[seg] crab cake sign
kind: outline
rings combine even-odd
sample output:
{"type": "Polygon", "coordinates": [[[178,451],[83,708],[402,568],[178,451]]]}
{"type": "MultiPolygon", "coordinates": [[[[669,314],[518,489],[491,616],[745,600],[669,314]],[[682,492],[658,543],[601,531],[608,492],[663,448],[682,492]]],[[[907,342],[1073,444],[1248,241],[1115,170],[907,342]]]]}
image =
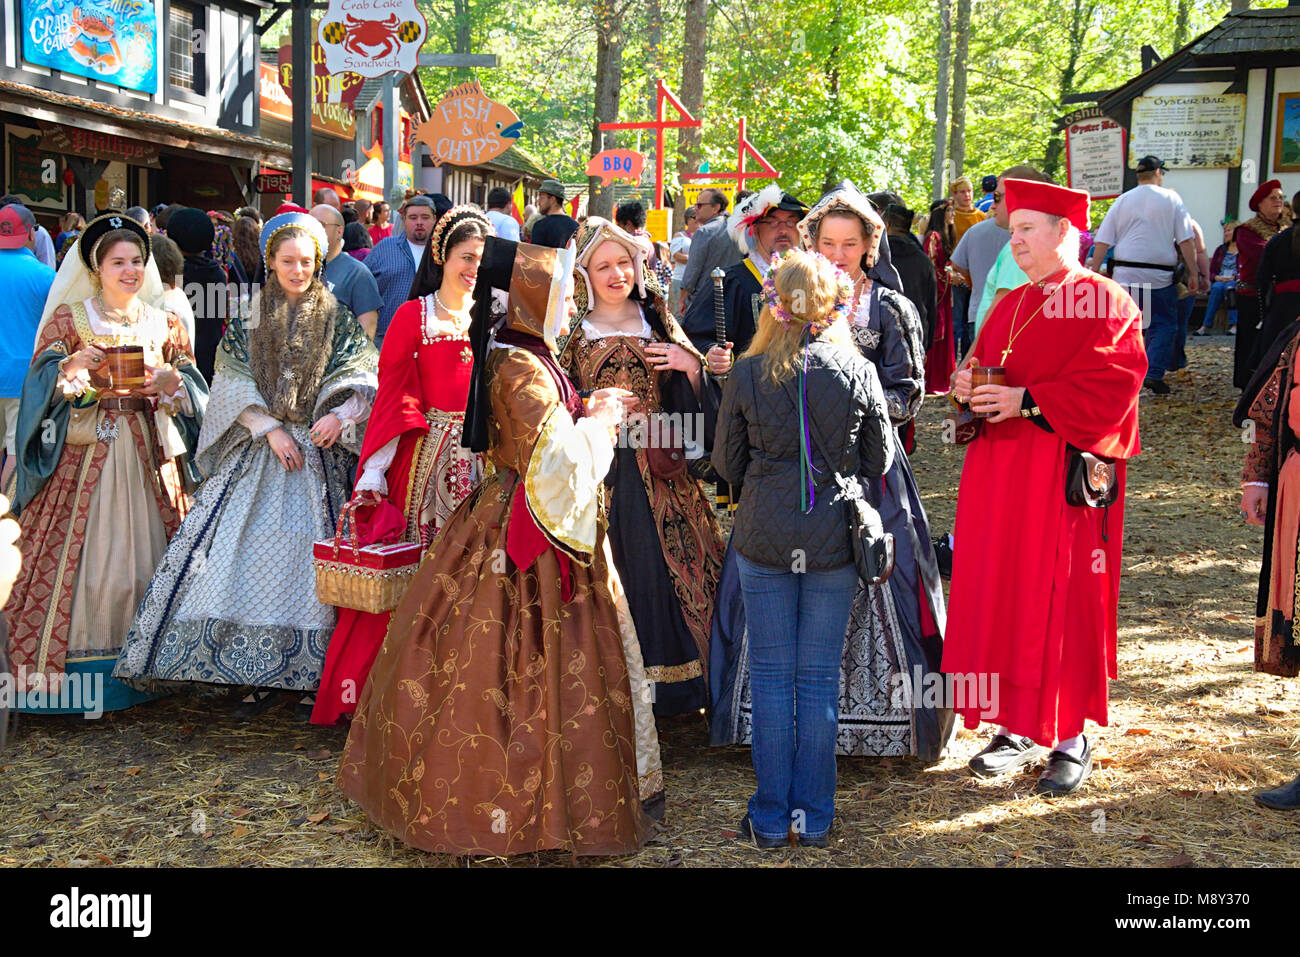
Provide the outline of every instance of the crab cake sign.
{"type": "Polygon", "coordinates": [[[418,65],[418,53],[426,38],[427,22],[414,0],[329,0],[328,10],[318,26],[318,38],[324,52],[326,69],[332,74],[351,72],[365,77],[376,78],[392,72],[413,73],[418,65]]]}
{"type": "Polygon", "coordinates": [[[150,0],[22,0],[22,57],[29,63],[106,82],[124,88],[154,94],[158,88],[157,23],[154,3],[150,0]]]}

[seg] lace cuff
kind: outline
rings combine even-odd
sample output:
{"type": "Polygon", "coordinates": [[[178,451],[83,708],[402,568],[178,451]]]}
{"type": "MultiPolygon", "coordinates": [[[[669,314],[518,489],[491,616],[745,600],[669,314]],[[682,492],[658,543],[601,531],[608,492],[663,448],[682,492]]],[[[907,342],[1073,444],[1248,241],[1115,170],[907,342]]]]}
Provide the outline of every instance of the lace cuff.
{"type": "Polygon", "coordinates": [[[371,410],[371,405],[367,400],[353,392],[344,402],[331,411],[339,418],[341,423],[346,425],[349,421],[356,425],[367,419],[371,410]]]}
{"type": "Polygon", "coordinates": [[[386,471],[390,467],[395,456],[399,438],[395,437],[379,450],[366,459],[362,466],[362,473],[355,485],[354,492],[369,491],[376,491],[383,495],[387,495],[386,471]]]}
{"type": "Polygon", "coordinates": [[[281,425],[280,421],[253,406],[249,406],[239,413],[236,421],[250,432],[253,438],[260,438],[281,425]]]}
{"type": "Polygon", "coordinates": [[[91,383],[88,370],[82,369],[70,376],[65,373],[65,365],[73,356],[68,356],[61,360],[58,365],[59,373],[56,384],[65,398],[72,398],[81,396],[91,387],[91,383]]]}

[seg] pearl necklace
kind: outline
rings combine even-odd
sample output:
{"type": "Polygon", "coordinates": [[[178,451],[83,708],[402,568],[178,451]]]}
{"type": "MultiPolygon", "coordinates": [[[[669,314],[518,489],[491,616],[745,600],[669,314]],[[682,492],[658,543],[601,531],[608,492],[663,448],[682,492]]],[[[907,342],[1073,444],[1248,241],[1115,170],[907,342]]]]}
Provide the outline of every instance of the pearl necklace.
{"type": "Polygon", "coordinates": [[[463,331],[462,327],[467,328],[470,322],[469,309],[464,309],[458,312],[450,309],[441,299],[437,290],[435,290],[432,295],[433,302],[436,309],[440,309],[450,317],[456,325],[458,331],[463,331]]]}
{"type": "Polygon", "coordinates": [[[104,302],[101,295],[96,295],[94,301],[101,316],[107,324],[122,326],[130,326],[136,324],[139,318],[140,306],[138,300],[133,300],[134,315],[128,315],[124,310],[110,310],[104,302]]]}

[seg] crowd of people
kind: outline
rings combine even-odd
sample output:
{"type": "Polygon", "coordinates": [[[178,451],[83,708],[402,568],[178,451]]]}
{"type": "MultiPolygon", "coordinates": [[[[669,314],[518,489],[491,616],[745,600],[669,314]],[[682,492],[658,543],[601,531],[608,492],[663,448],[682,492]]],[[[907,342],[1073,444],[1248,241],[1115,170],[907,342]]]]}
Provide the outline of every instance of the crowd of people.
{"type": "MultiPolygon", "coordinates": [[[[1255,659],[1259,669],[1295,676],[1300,664],[1293,634],[1300,521],[1291,394],[1300,302],[1300,246],[1276,180],[1250,198],[1256,218],[1226,230],[1214,257],[1153,156],[1092,234],[1089,198],[1022,164],[983,178],[981,199],[963,176],[919,218],[894,191],[864,192],[846,179],[809,205],[774,183],[756,192],[703,189],[669,244],[652,240],[641,203],[621,203],[612,218],[568,216],[564,185],[550,180],[517,219],[505,190],[490,191],[484,208],[413,192],[395,209],[319,190],[308,208],[285,203],[273,217],[171,206],[69,214],[50,238],[12,196],[0,207],[0,271],[14,310],[0,349],[5,478],[22,561],[3,609],[8,664],[29,713],[125,709],[165,694],[223,691],[241,721],[290,702],[301,720],[349,727],[337,783],[381,827],[417,848],[453,854],[630,853],[671,810],[658,739],[676,717],[707,714],[710,743],[749,745],[757,783],[738,831],[760,848],[831,841],[837,755],[943,758],[961,722],[992,731],[969,771],[990,778],[1046,762],[1032,789],[1047,798],[1077,792],[1093,770],[1085,722],[1107,723],[1107,683],[1115,674],[1126,461],[1139,452],[1138,398],[1180,367],[1197,292],[1235,312],[1241,420],[1256,423],[1243,483],[1242,512],[1267,529],[1255,659]],[[913,472],[914,420],[926,395],[947,395],[946,440],[967,445],[954,531],[935,537],[913,472]],[[400,586],[382,605],[334,593],[321,583],[351,550],[357,590],[400,586]],[[399,579],[383,556],[410,556],[399,579]],[[66,689],[100,687],[92,702],[66,689]]],[[[1271,807],[1300,807],[1300,779],[1257,797],[1271,807]]]]}

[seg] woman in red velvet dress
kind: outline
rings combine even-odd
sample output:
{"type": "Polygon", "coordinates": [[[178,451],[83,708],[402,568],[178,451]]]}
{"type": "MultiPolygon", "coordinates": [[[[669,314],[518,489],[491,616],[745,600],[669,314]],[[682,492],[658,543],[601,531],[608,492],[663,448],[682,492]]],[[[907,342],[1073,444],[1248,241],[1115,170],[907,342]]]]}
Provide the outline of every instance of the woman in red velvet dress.
{"type": "MultiPolygon", "coordinates": [[[[451,209],[437,222],[412,288],[412,298],[397,309],[385,337],[379,364],[379,389],[362,444],[360,472],[353,499],[387,503],[400,511],[406,524],[400,540],[429,546],[447,519],[483,477],[482,458],[460,444],[473,360],[467,335],[473,289],[485,239],[491,232],[490,222],[478,207],[462,206],[451,209]]],[[[390,613],[373,614],[340,607],[338,623],[329,647],[312,722],[331,725],[352,714],[388,628],[390,613]]],[[[359,513],[363,544],[396,533],[395,512],[361,509],[359,513]]]]}
{"type": "Polygon", "coordinates": [[[955,244],[951,207],[944,200],[932,204],[923,244],[924,250],[935,267],[937,312],[932,343],[927,353],[925,367],[926,394],[946,394],[949,388],[949,382],[956,366],[952,296],[947,267],[955,244]]]}

